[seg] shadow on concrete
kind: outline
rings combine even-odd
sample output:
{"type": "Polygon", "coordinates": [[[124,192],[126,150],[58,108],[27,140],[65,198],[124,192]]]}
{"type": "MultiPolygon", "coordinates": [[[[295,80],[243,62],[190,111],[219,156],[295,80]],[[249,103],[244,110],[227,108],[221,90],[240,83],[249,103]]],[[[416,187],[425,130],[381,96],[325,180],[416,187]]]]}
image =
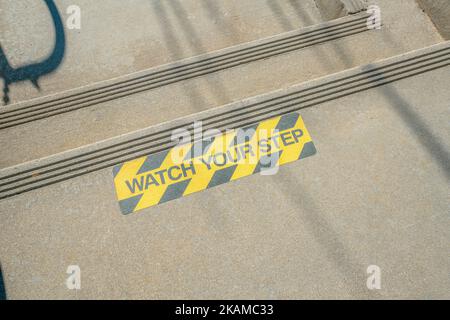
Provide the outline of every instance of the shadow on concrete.
{"type": "Polygon", "coordinates": [[[64,58],[65,50],[65,36],[63,22],[56,6],[53,0],[44,0],[44,1],[48,8],[53,22],[55,33],[55,43],[51,54],[44,60],[40,62],[30,64],[16,68],[11,66],[0,43],[0,78],[4,78],[3,99],[4,104],[8,104],[10,100],[9,95],[9,85],[16,82],[27,81],[31,81],[34,86],[39,90],[40,89],[38,81],[40,77],[51,73],[58,68],[64,58]]]}
{"type": "MultiPolygon", "coordinates": [[[[208,51],[203,44],[199,35],[192,24],[190,22],[188,18],[188,13],[179,0],[166,1],[166,2],[178,21],[182,31],[186,39],[190,39],[189,45],[193,51],[197,54],[202,54],[208,51]]],[[[206,80],[210,88],[210,90],[216,98],[216,103],[219,105],[226,103],[231,102],[228,96],[227,91],[223,84],[221,82],[219,78],[210,78],[206,80]]]]}
{"type": "MultiPolygon", "coordinates": [[[[337,41],[332,41],[334,52],[330,52],[326,50],[320,45],[316,47],[316,52],[319,56],[321,61],[329,69],[333,64],[330,57],[334,56],[339,58],[343,64],[344,68],[349,68],[353,66],[352,62],[351,51],[344,47],[337,41]]],[[[288,0],[289,4],[294,10],[297,16],[308,25],[314,25],[314,21],[308,12],[301,7],[297,1],[293,0],[288,0]]]]}
{"type": "Polygon", "coordinates": [[[277,19],[280,25],[285,32],[290,31],[295,29],[294,25],[291,22],[282,8],[277,1],[269,0],[267,0],[266,3],[267,5],[273,13],[273,14],[277,19]]]}
{"type": "MultiPolygon", "coordinates": [[[[356,267],[359,263],[352,258],[351,248],[347,248],[340,238],[342,238],[334,229],[331,222],[327,221],[320,212],[307,192],[292,175],[286,175],[284,180],[278,184],[280,189],[285,191],[287,200],[293,202],[299,210],[302,220],[325,251],[330,261],[334,263],[350,287],[351,293],[359,297],[377,297],[376,292],[368,293],[364,288],[365,281],[364,272],[356,267]],[[351,286],[354,283],[361,283],[362,287],[351,286]]],[[[378,88],[394,110],[415,135],[422,146],[432,157],[445,174],[446,178],[450,180],[450,155],[440,141],[416,112],[408,101],[392,86],[388,83],[378,88]]],[[[339,58],[347,68],[352,66],[351,50],[337,42],[332,42],[333,51],[323,52],[321,47],[317,46],[315,50],[320,62],[328,69],[333,63],[332,58],[339,58]]],[[[279,19],[279,23],[287,29],[293,26],[280,9],[269,0],[268,5],[279,19]]],[[[301,10],[296,0],[289,0],[290,5],[294,8],[298,17],[309,25],[313,24],[311,17],[305,10],[301,10]]],[[[392,45],[396,45],[402,52],[406,51],[403,46],[392,38],[388,31],[382,39],[392,45]]],[[[374,67],[368,63],[367,68],[374,67]]]]}
{"type": "MultiPolygon", "coordinates": [[[[163,38],[172,60],[179,60],[184,58],[184,53],[182,48],[177,38],[177,34],[175,28],[172,24],[168,16],[168,13],[164,5],[164,1],[151,1],[151,4],[161,31],[164,36],[163,38]]],[[[190,99],[194,105],[204,105],[205,101],[195,87],[190,88],[186,88],[185,90],[190,99]]]]}
{"type": "Polygon", "coordinates": [[[323,249],[326,257],[335,267],[342,277],[343,282],[346,284],[348,292],[353,296],[359,298],[367,297],[367,298],[376,296],[376,292],[369,293],[365,286],[366,282],[366,275],[364,266],[360,263],[352,256],[350,248],[347,248],[343,241],[341,240],[344,236],[335,231],[331,222],[327,221],[320,209],[315,204],[313,200],[308,194],[308,190],[302,186],[294,174],[285,174],[282,179],[278,177],[278,187],[286,196],[286,200],[291,203],[298,213],[302,221],[315,240],[323,249]]]}
{"type": "MultiPolygon", "coordinates": [[[[188,19],[188,12],[179,1],[175,0],[169,1],[151,1],[155,17],[157,18],[162,33],[163,33],[166,46],[168,49],[172,58],[176,61],[186,58],[185,51],[179,41],[179,37],[184,36],[191,51],[196,55],[207,53],[208,51],[203,44],[198,33],[188,19]],[[179,36],[180,31],[171,22],[169,11],[173,14],[181,32],[179,36]]],[[[206,79],[206,84],[215,98],[215,104],[220,105],[231,102],[226,88],[217,76],[206,79]]],[[[194,107],[210,105],[202,93],[198,89],[195,83],[184,82],[184,87],[191,100],[194,107]]]]}
{"type": "Polygon", "coordinates": [[[401,96],[393,86],[388,84],[383,86],[379,89],[389,103],[389,104],[411,130],[415,135],[417,139],[425,150],[432,156],[436,164],[440,166],[448,180],[450,180],[450,154],[440,142],[438,137],[436,137],[421,118],[420,115],[413,111],[413,107],[407,102],[405,98],[401,96]]]}
{"type": "MultiPolygon", "coordinates": [[[[402,119],[412,130],[422,145],[434,158],[436,162],[442,169],[445,173],[446,177],[450,180],[450,156],[443,146],[423,121],[418,114],[416,114],[406,100],[391,86],[388,84],[383,86],[379,89],[383,94],[397,113],[402,119]]],[[[344,64],[348,68],[352,66],[351,58],[348,53],[352,52],[336,42],[333,42],[333,46],[334,52],[328,55],[321,51],[320,47],[317,48],[316,52],[320,58],[321,63],[329,67],[331,63],[330,56],[338,57],[344,64]]],[[[308,24],[312,24],[312,20],[306,11],[301,9],[295,0],[289,0],[290,5],[294,8],[299,18],[308,24]]],[[[393,45],[401,46],[391,37],[389,31],[384,35],[383,39],[393,45]]],[[[280,20],[285,20],[278,10],[276,13],[280,20]]],[[[368,63],[367,68],[375,67],[368,63]]],[[[401,49],[404,50],[402,45],[401,49]]]]}
{"type": "Polygon", "coordinates": [[[233,41],[234,44],[241,42],[238,36],[239,33],[233,24],[234,23],[229,23],[224,19],[224,15],[221,13],[216,1],[202,0],[201,5],[205,10],[207,12],[210,19],[215,21],[218,24],[214,24],[219,32],[221,32],[233,41]]]}
{"type": "Polygon", "coordinates": [[[4,284],[3,275],[1,265],[0,263],[0,300],[7,300],[6,292],[4,284]]]}

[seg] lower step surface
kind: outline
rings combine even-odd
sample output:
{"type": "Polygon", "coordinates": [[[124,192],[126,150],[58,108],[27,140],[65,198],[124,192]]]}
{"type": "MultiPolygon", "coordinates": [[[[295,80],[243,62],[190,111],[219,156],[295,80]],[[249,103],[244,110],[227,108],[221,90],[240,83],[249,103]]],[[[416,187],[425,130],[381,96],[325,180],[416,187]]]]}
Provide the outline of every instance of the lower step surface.
{"type": "MultiPolygon", "coordinates": [[[[315,156],[281,167],[277,174],[270,176],[255,175],[126,216],[121,214],[116,200],[111,166],[103,169],[0,200],[0,257],[8,298],[179,298],[281,299],[286,298],[449,298],[448,251],[450,224],[448,217],[448,196],[450,139],[448,128],[450,92],[450,67],[443,51],[434,50],[433,58],[419,65],[401,66],[414,69],[393,76],[394,70],[377,74],[386,82],[299,110],[318,150],[315,156]],[[81,270],[81,290],[68,290],[65,284],[68,265],[78,265],[81,270]],[[366,269],[371,265],[380,266],[382,276],[382,290],[368,290],[366,269]]],[[[332,81],[344,76],[339,74],[328,78],[332,81]]],[[[344,74],[350,76],[359,73],[355,70],[344,74]]],[[[367,66],[358,71],[369,71],[367,66]]]]}

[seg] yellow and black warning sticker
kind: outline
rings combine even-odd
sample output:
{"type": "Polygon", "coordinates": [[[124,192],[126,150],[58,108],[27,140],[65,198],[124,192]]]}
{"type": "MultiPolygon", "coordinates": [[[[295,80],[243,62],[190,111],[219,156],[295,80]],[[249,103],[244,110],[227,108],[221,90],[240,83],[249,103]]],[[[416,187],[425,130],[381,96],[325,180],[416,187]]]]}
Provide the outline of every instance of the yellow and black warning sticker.
{"type": "Polygon", "coordinates": [[[248,127],[230,130],[188,143],[178,144],[170,149],[146,156],[113,167],[114,182],[119,205],[122,213],[127,214],[172,200],[247,176],[257,173],[269,174],[278,168],[278,166],[310,156],[316,153],[315,147],[302,119],[298,113],[291,113],[260,122],[248,127]]]}

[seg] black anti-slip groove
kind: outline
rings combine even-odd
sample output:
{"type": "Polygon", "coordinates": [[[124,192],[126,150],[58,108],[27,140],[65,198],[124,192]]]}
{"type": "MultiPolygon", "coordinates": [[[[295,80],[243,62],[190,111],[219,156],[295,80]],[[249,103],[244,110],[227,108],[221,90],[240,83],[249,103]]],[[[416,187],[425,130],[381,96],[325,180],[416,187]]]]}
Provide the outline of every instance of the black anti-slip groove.
{"type": "MultiPolygon", "coordinates": [[[[328,42],[367,31],[366,25],[361,24],[355,26],[351,25],[352,28],[337,31],[337,33],[328,32],[325,36],[313,39],[306,43],[301,42],[289,43],[289,45],[280,46],[270,50],[256,52],[252,55],[240,56],[235,59],[229,59],[222,63],[210,65],[206,65],[198,70],[198,66],[182,72],[169,73],[169,76],[164,75],[125,85],[119,86],[113,83],[109,89],[100,88],[89,95],[83,95],[87,92],[80,93],[81,96],[77,96],[75,100],[63,102],[60,101],[56,102],[50,101],[48,105],[38,106],[34,105],[15,110],[0,112],[0,129],[11,127],[87,107],[101,103],[121,98],[167,85],[228,69],[285,53],[328,42]]],[[[134,81],[137,79],[132,79],[129,81],[134,81]]]]}
{"type": "MultiPolygon", "coordinates": [[[[91,169],[81,172],[62,177],[58,179],[50,181],[33,186],[4,195],[0,194],[0,200],[4,199],[30,191],[61,182],[100,170],[110,167],[122,162],[129,161],[148,154],[147,151],[140,154],[134,154],[128,158],[124,158],[117,162],[113,162],[91,169]]],[[[322,103],[343,97],[356,93],[364,91],[381,86],[403,79],[407,78],[411,76],[417,75],[437,69],[450,65],[450,63],[447,63],[444,65],[435,66],[426,70],[417,72],[413,74],[389,81],[377,84],[368,88],[360,89],[350,93],[342,94],[331,99],[321,101],[318,103],[322,103]]],[[[155,150],[151,153],[154,153],[165,150],[170,147],[170,146],[155,150]]],[[[317,105],[316,103],[310,105],[295,109],[298,110],[317,105]]],[[[291,110],[277,114],[282,115],[296,110],[291,110]]],[[[241,125],[246,126],[255,123],[252,121],[241,125]]],[[[270,117],[259,119],[259,122],[270,118],[274,116],[270,116],[270,117]]],[[[52,177],[49,177],[44,180],[50,179],[52,177]]],[[[84,167],[91,167],[91,165],[87,165],[89,166],[84,167]]],[[[74,171],[73,169],[68,172],[74,171]]]]}
{"type": "MultiPolygon", "coordinates": [[[[39,110],[19,115],[9,116],[16,118],[0,122],[0,129],[3,129],[35,121],[57,115],[96,105],[102,103],[122,98],[171,84],[224,70],[229,69],[244,64],[255,61],[254,59],[251,61],[241,60],[232,62],[232,64],[229,64],[215,67],[215,69],[202,70],[187,74],[182,77],[177,76],[172,79],[166,79],[165,82],[159,82],[155,84],[149,83],[141,84],[132,88],[124,88],[121,90],[111,93],[111,95],[104,95],[101,97],[94,98],[78,103],[73,103],[69,105],[52,107],[51,109],[39,110]]],[[[318,42],[314,43],[315,45],[327,42],[341,38],[342,34],[341,35],[318,42]]],[[[365,29],[359,29],[351,33],[345,34],[345,36],[352,35],[366,31],[365,29]]],[[[291,48],[276,52],[280,54],[292,51],[291,48]]],[[[264,56],[259,58],[264,59],[269,57],[264,56]]]]}
{"type": "MultiPolygon", "coordinates": [[[[210,127],[215,124],[235,117],[239,117],[248,113],[250,109],[256,107],[259,111],[283,103],[315,94],[320,91],[315,89],[320,89],[338,83],[338,85],[326,89],[322,89],[322,91],[340,87],[360,81],[359,77],[363,79],[371,77],[370,74],[380,72],[391,72],[429,60],[439,58],[448,55],[450,52],[450,47],[422,55],[407,59],[378,68],[371,69],[349,76],[326,82],[312,87],[276,97],[256,103],[255,103],[200,119],[206,128],[210,127]],[[430,58],[427,56],[439,54],[430,58]],[[273,103],[265,106],[264,105],[273,101],[273,103]],[[307,93],[306,95],[298,96],[303,93],[307,93]]],[[[6,176],[0,177],[0,181],[22,174],[39,170],[65,162],[80,159],[80,161],[53,169],[58,170],[84,161],[88,161],[103,156],[102,154],[84,160],[80,158],[112,149],[116,147],[123,147],[112,152],[118,152],[127,150],[135,147],[162,139],[171,137],[170,133],[174,130],[183,128],[191,131],[191,124],[183,124],[166,130],[150,134],[137,138],[118,143],[79,155],[68,158],[49,164],[35,167],[35,168],[6,176]],[[145,139],[166,133],[166,135],[162,137],[149,140],[145,139]],[[135,142],[139,142],[136,144],[131,144],[135,142]]],[[[40,174],[43,174],[52,171],[45,171],[40,174]]],[[[3,182],[0,186],[5,186],[3,182]]],[[[8,181],[6,184],[12,183],[8,181]]]]}
{"type": "MultiPolygon", "coordinates": [[[[228,69],[244,64],[248,64],[248,61],[241,60],[239,61],[233,62],[233,65],[221,66],[213,70],[199,71],[201,73],[189,74],[181,78],[177,77],[174,79],[167,80],[163,83],[161,82],[154,85],[145,84],[129,89],[129,88],[101,97],[103,98],[84,101],[82,102],[86,104],[74,104],[62,107],[58,106],[49,110],[40,110],[36,113],[23,115],[15,119],[0,122],[0,129],[4,129],[15,126],[28,123],[77,110],[89,107],[102,103],[115,100],[161,87],[182,81],[191,79],[228,69]]],[[[330,39],[325,40],[327,41],[316,42],[315,45],[327,42],[341,38],[341,36],[330,39]]],[[[364,29],[360,29],[350,34],[346,34],[346,36],[361,33],[367,31],[364,29]]],[[[283,50],[285,51],[276,53],[279,54],[292,51],[290,50],[283,50]]],[[[262,57],[261,59],[268,58],[266,57],[262,57]]]]}
{"type": "MultiPolygon", "coordinates": [[[[362,72],[355,75],[338,79],[310,88],[250,105],[244,106],[239,109],[244,109],[290,97],[292,98],[271,104],[262,108],[258,108],[259,114],[249,114],[248,110],[239,115],[248,114],[246,118],[241,117],[221,125],[221,130],[235,128],[238,122],[249,121],[238,126],[240,127],[264,120],[264,117],[268,118],[315,105],[357,92],[366,90],[418,74],[447,66],[449,65],[448,53],[442,53],[449,47],[440,50],[387,65],[362,72]],[[313,92],[303,96],[293,96],[304,92],[355,77],[363,77],[359,80],[353,80],[324,90],[313,92]],[[405,65],[405,61],[412,61],[441,52],[440,55],[417,62],[405,65]],[[320,96],[304,100],[296,101],[304,97],[323,92],[320,96]],[[344,85],[357,82],[366,79],[354,87],[343,88],[344,85]],[[412,65],[412,68],[391,74],[392,71],[398,70],[412,65]],[[391,66],[400,65],[389,71],[382,71],[391,66]],[[266,111],[263,110],[277,105],[277,108],[266,111]],[[424,65],[416,65],[423,62],[428,62],[424,65]],[[321,98],[326,98],[320,101],[315,101],[321,98]],[[283,103],[288,103],[288,105],[279,105],[283,103]],[[413,71],[413,74],[405,74],[413,71]],[[367,84],[367,88],[361,88],[367,84]],[[332,89],[338,89],[328,93],[332,89]],[[339,96],[331,96],[336,93],[339,96]],[[307,101],[312,103],[306,105],[307,101]],[[445,57],[439,60],[434,59],[445,57]]],[[[152,153],[167,149],[174,145],[172,141],[162,141],[157,144],[130,151],[130,149],[153,141],[141,142],[132,146],[125,145],[142,139],[142,137],[134,139],[77,156],[65,159],[42,166],[33,168],[10,175],[2,177],[1,180],[12,178],[33,171],[33,175],[18,178],[12,181],[4,182],[1,186],[11,186],[0,191],[0,199],[8,197],[95,171],[148,154],[151,148],[163,147],[157,150],[153,150],[152,153]],[[125,146],[122,149],[100,153],[121,145],[125,146]],[[45,176],[47,173],[68,169],[63,172],[45,176]],[[97,153],[101,154],[82,160],[80,158],[97,153]],[[68,164],[67,161],[79,159],[76,163],[68,164]],[[63,166],[52,168],[51,167],[64,162],[63,166]],[[94,163],[86,163],[91,160],[100,160],[94,163]],[[23,181],[32,177],[35,181],[23,181]],[[106,159],[99,159],[110,155],[114,155],[106,159]],[[48,168],[48,170],[42,172],[38,170],[48,168]],[[23,182],[18,185],[13,185],[17,182],[23,182]],[[124,150],[123,154],[116,154],[124,150]],[[55,180],[47,181],[54,178],[59,178],[55,180]]],[[[204,118],[213,120],[207,123],[207,128],[215,123],[222,122],[227,119],[220,118],[220,114],[204,118]]],[[[165,131],[154,133],[146,137],[163,134],[176,128],[171,128],[165,131]]],[[[166,136],[153,139],[154,142],[171,136],[166,136]]],[[[226,115],[240,110],[236,109],[221,115],[226,115]]],[[[187,128],[181,125],[177,128],[187,128]]],[[[239,114],[231,117],[237,118],[239,114]]]]}
{"type": "MultiPolygon", "coordinates": [[[[244,53],[253,52],[262,47],[269,45],[272,47],[277,45],[281,42],[288,40],[295,40],[299,37],[308,36],[300,39],[303,40],[309,37],[317,36],[314,33],[322,34],[327,32],[331,29],[339,29],[337,28],[348,24],[352,25],[356,22],[359,23],[367,18],[366,16],[356,19],[326,26],[325,27],[297,34],[283,38],[270,41],[249,47],[233,51],[215,55],[211,53],[212,56],[201,59],[197,61],[187,63],[181,62],[175,62],[170,64],[176,65],[160,71],[151,71],[150,69],[148,74],[141,75],[134,78],[121,81],[100,87],[57,98],[49,101],[45,101],[27,106],[20,109],[21,110],[31,108],[52,102],[59,102],[66,99],[75,98],[78,96],[87,94],[96,91],[139,80],[144,80],[147,78],[173,71],[176,72],[187,68],[193,66],[203,65],[208,62],[219,58],[227,58],[230,56],[235,56],[244,53]]],[[[11,111],[6,111],[2,114],[14,113],[20,110],[10,110],[11,111]]],[[[225,60],[224,59],[220,59],[219,61],[225,60]]]]}

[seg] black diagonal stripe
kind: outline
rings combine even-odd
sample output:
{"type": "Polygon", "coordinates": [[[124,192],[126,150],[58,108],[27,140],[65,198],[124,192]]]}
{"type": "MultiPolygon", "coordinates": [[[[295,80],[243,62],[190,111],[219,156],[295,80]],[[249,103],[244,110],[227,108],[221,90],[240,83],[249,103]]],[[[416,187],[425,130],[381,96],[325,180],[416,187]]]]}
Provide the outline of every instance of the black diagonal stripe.
{"type": "Polygon", "coordinates": [[[277,164],[279,159],[281,156],[283,150],[278,150],[280,151],[270,154],[261,157],[253,172],[253,174],[259,173],[259,172],[270,169],[274,168],[277,164]]]}
{"type": "Polygon", "coordinates": [[[139,202],[143,195],[144,194],[140,194],[140,195],[135,196],[119,201],[119,204],[121,211],[124,215],[134,212],[135,207],[137,206],[139,202]]]}
{"type": "Polygon", "coordinates": [[[116,177],[123,165],[123,163],[118,165],[117,165],[113,167],[113,177],[116,177]]]}
{"type": "Polygon", "coordinates": [[[306,158],[306,157],[314,155],[317,152],[314,144],[311,140],[310,142],[308,142],[304,145],[300,155],[299,158],[300,159],[306,158]]]}
{"type": "Polygon", "coordinates": [[[182,197],[184,192],[189,184],[190,180],[192,179],[188,179],[174,184],[169,185],[158,203],[162,203],[182,197]]]}
{"type": "Polygon", "coordinates": [[[287,114],[282,116],[275,129],[275,130],[282,131],[290,129],[294,127],[297,122],[299,115],[299,114],[295,112],[293,113],[287,114]]]}
{"type": "Polygon", "coordinates": [[[137,174],[141,174],[155,169],[159,168],[163,162],[166,158],[167,154],[169,153],[171,149],[169,149],[148,156],[140,168],[137,174]]]}
{"type": "Polygon", "coordinates": [[[209,188],[225,183],[229,182],[237,166],[238,165],[234,165],[223,169],[221,169],[215,172],[208,185],[207,188],[209,188]]]}
{"type": "Polygon", "coordinates": [[[229,147],[231,148],[240,144],[246,143],[250,141],[256,132],[259,123],[257,123],[252,125],[244,128],[240,128],[236,130],[236,134],[233,139],[229,147]]]}

